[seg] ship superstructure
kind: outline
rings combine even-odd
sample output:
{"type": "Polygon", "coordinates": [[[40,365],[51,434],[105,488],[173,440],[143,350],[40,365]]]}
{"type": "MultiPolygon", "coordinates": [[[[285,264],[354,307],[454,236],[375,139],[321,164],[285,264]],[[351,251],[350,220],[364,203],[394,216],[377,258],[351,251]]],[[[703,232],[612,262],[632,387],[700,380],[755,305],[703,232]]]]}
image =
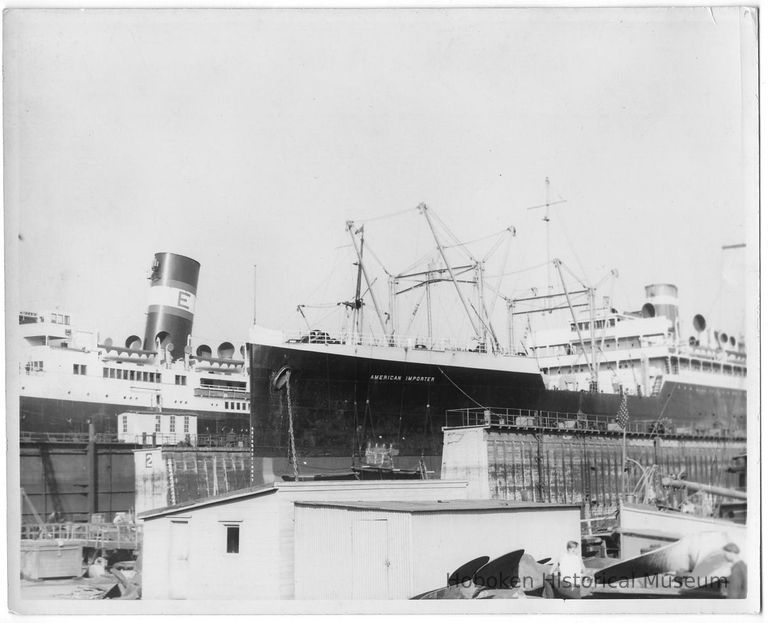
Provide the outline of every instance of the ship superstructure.
{"type": "Polygon", "coordinates": [[[681,326],[687,325],[679,319],[678,292],[674,284],[652,284],[645,287],[646,300],[639,311],[619,312],[608,304],[592,313],[585,311],[577,315],[562,329],[537,332],[531,336],[529,350],[541,367],[546,387],[551,390],[622,392],[637,397],[661,398],[663,402],[658,418],[680,419],[681,412],[686,414],[691,426],[710,424],[727,428],[745,428],[743,401],[746,389],[747,361],[743,339],[710,329],[702,314],[696,314],[689,325],[692,334],[682,340],[681,326]]]}
{"type": "Polygon", "coordinates": [[[89,420],[95,423],[97,432],[117,434],[117,415],[126,411],[177,414],[172,424],[182,437],[190,415],[198,416],[197,429],[200,434],[248,434],[250,406],[249,378],[244,346],[223,341],[215,351],[208,345],[195,342],[191,335],[199,264],[189,258],[171,253],[157,253],[150,274],[151,286],[145,340],[132,334],[120,346],[108,338],[100,341],[98,333],[74,328],[69,315],[59,312],[20,312],[18,327],[23,344],[19,364],[20,384],[21,432],[87,433],[89,420]]]}

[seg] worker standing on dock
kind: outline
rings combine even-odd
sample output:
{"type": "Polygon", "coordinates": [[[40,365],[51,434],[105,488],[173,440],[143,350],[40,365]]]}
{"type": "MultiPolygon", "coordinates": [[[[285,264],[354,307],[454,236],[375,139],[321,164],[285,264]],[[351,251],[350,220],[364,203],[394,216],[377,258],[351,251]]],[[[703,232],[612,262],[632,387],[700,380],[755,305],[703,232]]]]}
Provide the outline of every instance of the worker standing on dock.
{"type": "Polygon", "coordinates": [[[568,541],[566,551],[557,562],[553,569],[554,597],[577,599],[581,598],[581,579],[586,573],[582,558],[579,552],[579,543],[575,541],[568,541]]]}
{"type": "Polygon", "coordinates": [[[725,596],[730,599],[742,599],[746,598],[747,582],[747,569],[746,565],[739,557],[740,550],[736,544],[731,542],[724,546],[725,556],[728,562],[732,563],[730,576],[725,586],[725,596]]]}

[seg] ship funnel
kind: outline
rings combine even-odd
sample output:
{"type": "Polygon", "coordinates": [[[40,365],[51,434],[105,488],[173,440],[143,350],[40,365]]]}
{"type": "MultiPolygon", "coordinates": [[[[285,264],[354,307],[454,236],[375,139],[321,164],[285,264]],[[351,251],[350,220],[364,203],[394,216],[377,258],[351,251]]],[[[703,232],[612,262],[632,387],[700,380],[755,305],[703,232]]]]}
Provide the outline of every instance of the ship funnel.
{"type": "Polygon", "coordinates": [[[729,341],[729,343],[731,347],[735,347],[736,345],[736,340],[734,336],[730,336],[729,341]]]}
{"type": "Polygon", "coordinates": [[[150,276],[151,283],[144,341],[144,348],[148,350],[165,349],[170,345],[171,356],[175,359],[183,356],[183,347],[187,342],[192,329],[200,264],[191,258],[172,253],[155,253],[150,276]]]}
{"type": "Polygon", "coordinates": [[[641,314],[643,318],[652,318],[656,316],[656,310],[654,305],[650,303],[645,303],[641,310],[641,314]]]}
{"type": "Polygon", "coordinates": [[[693,326],[696,332],[700,333],[706,329],[707,325],[706,321],[703,315],[699,314],[696,314],[693,319],[693,326]]]}
{"type": "Polygon", "coordinates": [[[726,344],[727,344],[729,340],[729,336],[725,333],[720,333],[720,339],[721,343],[726,344]]]}
{"type": "Polygon", "coordinates": [[[676,286],[671,284],[652,284],[645,287],[647,302],[643,307],[643,312],[645,315],[645,309],[648,304],[653,305],[656,317],[667,317],[670,327],[676,327],[678,318],[678,290],[676,286]]]}
{"type": "Polygon", "coordinates": [[[125,347],[131,350],[139,350],[141,347],[141,339],[135,335],[130,335],[125,341],[125,347]]]}
{"type": "Polygon", "coordinates": [[[196,350],[196,354],[198,358],[207,359],[211,358],[212,351],[210,347],[205,344],[201,344],[196,350]]]}
{"type": "Polygon", "coordinates": [[[235,347],[229,342],[224,342],[217,348],[218,357],[222,359],[232,359],[234,355],[235,351],[235,347]]]}

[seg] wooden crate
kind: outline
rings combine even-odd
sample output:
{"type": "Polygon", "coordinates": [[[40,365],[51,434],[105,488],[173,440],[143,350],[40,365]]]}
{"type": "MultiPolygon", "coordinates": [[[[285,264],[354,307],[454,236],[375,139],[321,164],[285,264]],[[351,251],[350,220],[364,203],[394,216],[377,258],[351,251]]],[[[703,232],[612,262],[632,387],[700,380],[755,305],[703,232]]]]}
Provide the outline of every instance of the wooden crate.
{"type": "Polygon", "coordinates": [[[81,545],[69,544],[60,544],[54,540],[21,540],[21,573],[24,578],[34,580],[50,578],[73,577],[79,576],[82,572],[82,563],[83,553],[81,545]]]}

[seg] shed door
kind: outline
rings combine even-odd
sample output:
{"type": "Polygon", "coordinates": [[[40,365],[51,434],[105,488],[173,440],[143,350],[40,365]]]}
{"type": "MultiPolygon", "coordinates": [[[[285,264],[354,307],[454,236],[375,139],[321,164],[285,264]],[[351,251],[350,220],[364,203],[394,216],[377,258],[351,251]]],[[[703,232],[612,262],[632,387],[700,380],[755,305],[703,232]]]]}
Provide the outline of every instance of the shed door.
{"type": "Polygon", "coordinates": [[[169,598],[173,599],[186,599],[187,595],[189,544],[189,524],[185,521],[171,521],[170,530],[169,598]]]}
{"type": "Polygon", "coordinates": [[[386,518],[373,520],[356,520],[352,522],[352,567],[351,571],[352,589],[351,599],[388,599],[390,595],[389,586],[389,576],[390,562],[388,556],[388,527],[386,518]]]}

